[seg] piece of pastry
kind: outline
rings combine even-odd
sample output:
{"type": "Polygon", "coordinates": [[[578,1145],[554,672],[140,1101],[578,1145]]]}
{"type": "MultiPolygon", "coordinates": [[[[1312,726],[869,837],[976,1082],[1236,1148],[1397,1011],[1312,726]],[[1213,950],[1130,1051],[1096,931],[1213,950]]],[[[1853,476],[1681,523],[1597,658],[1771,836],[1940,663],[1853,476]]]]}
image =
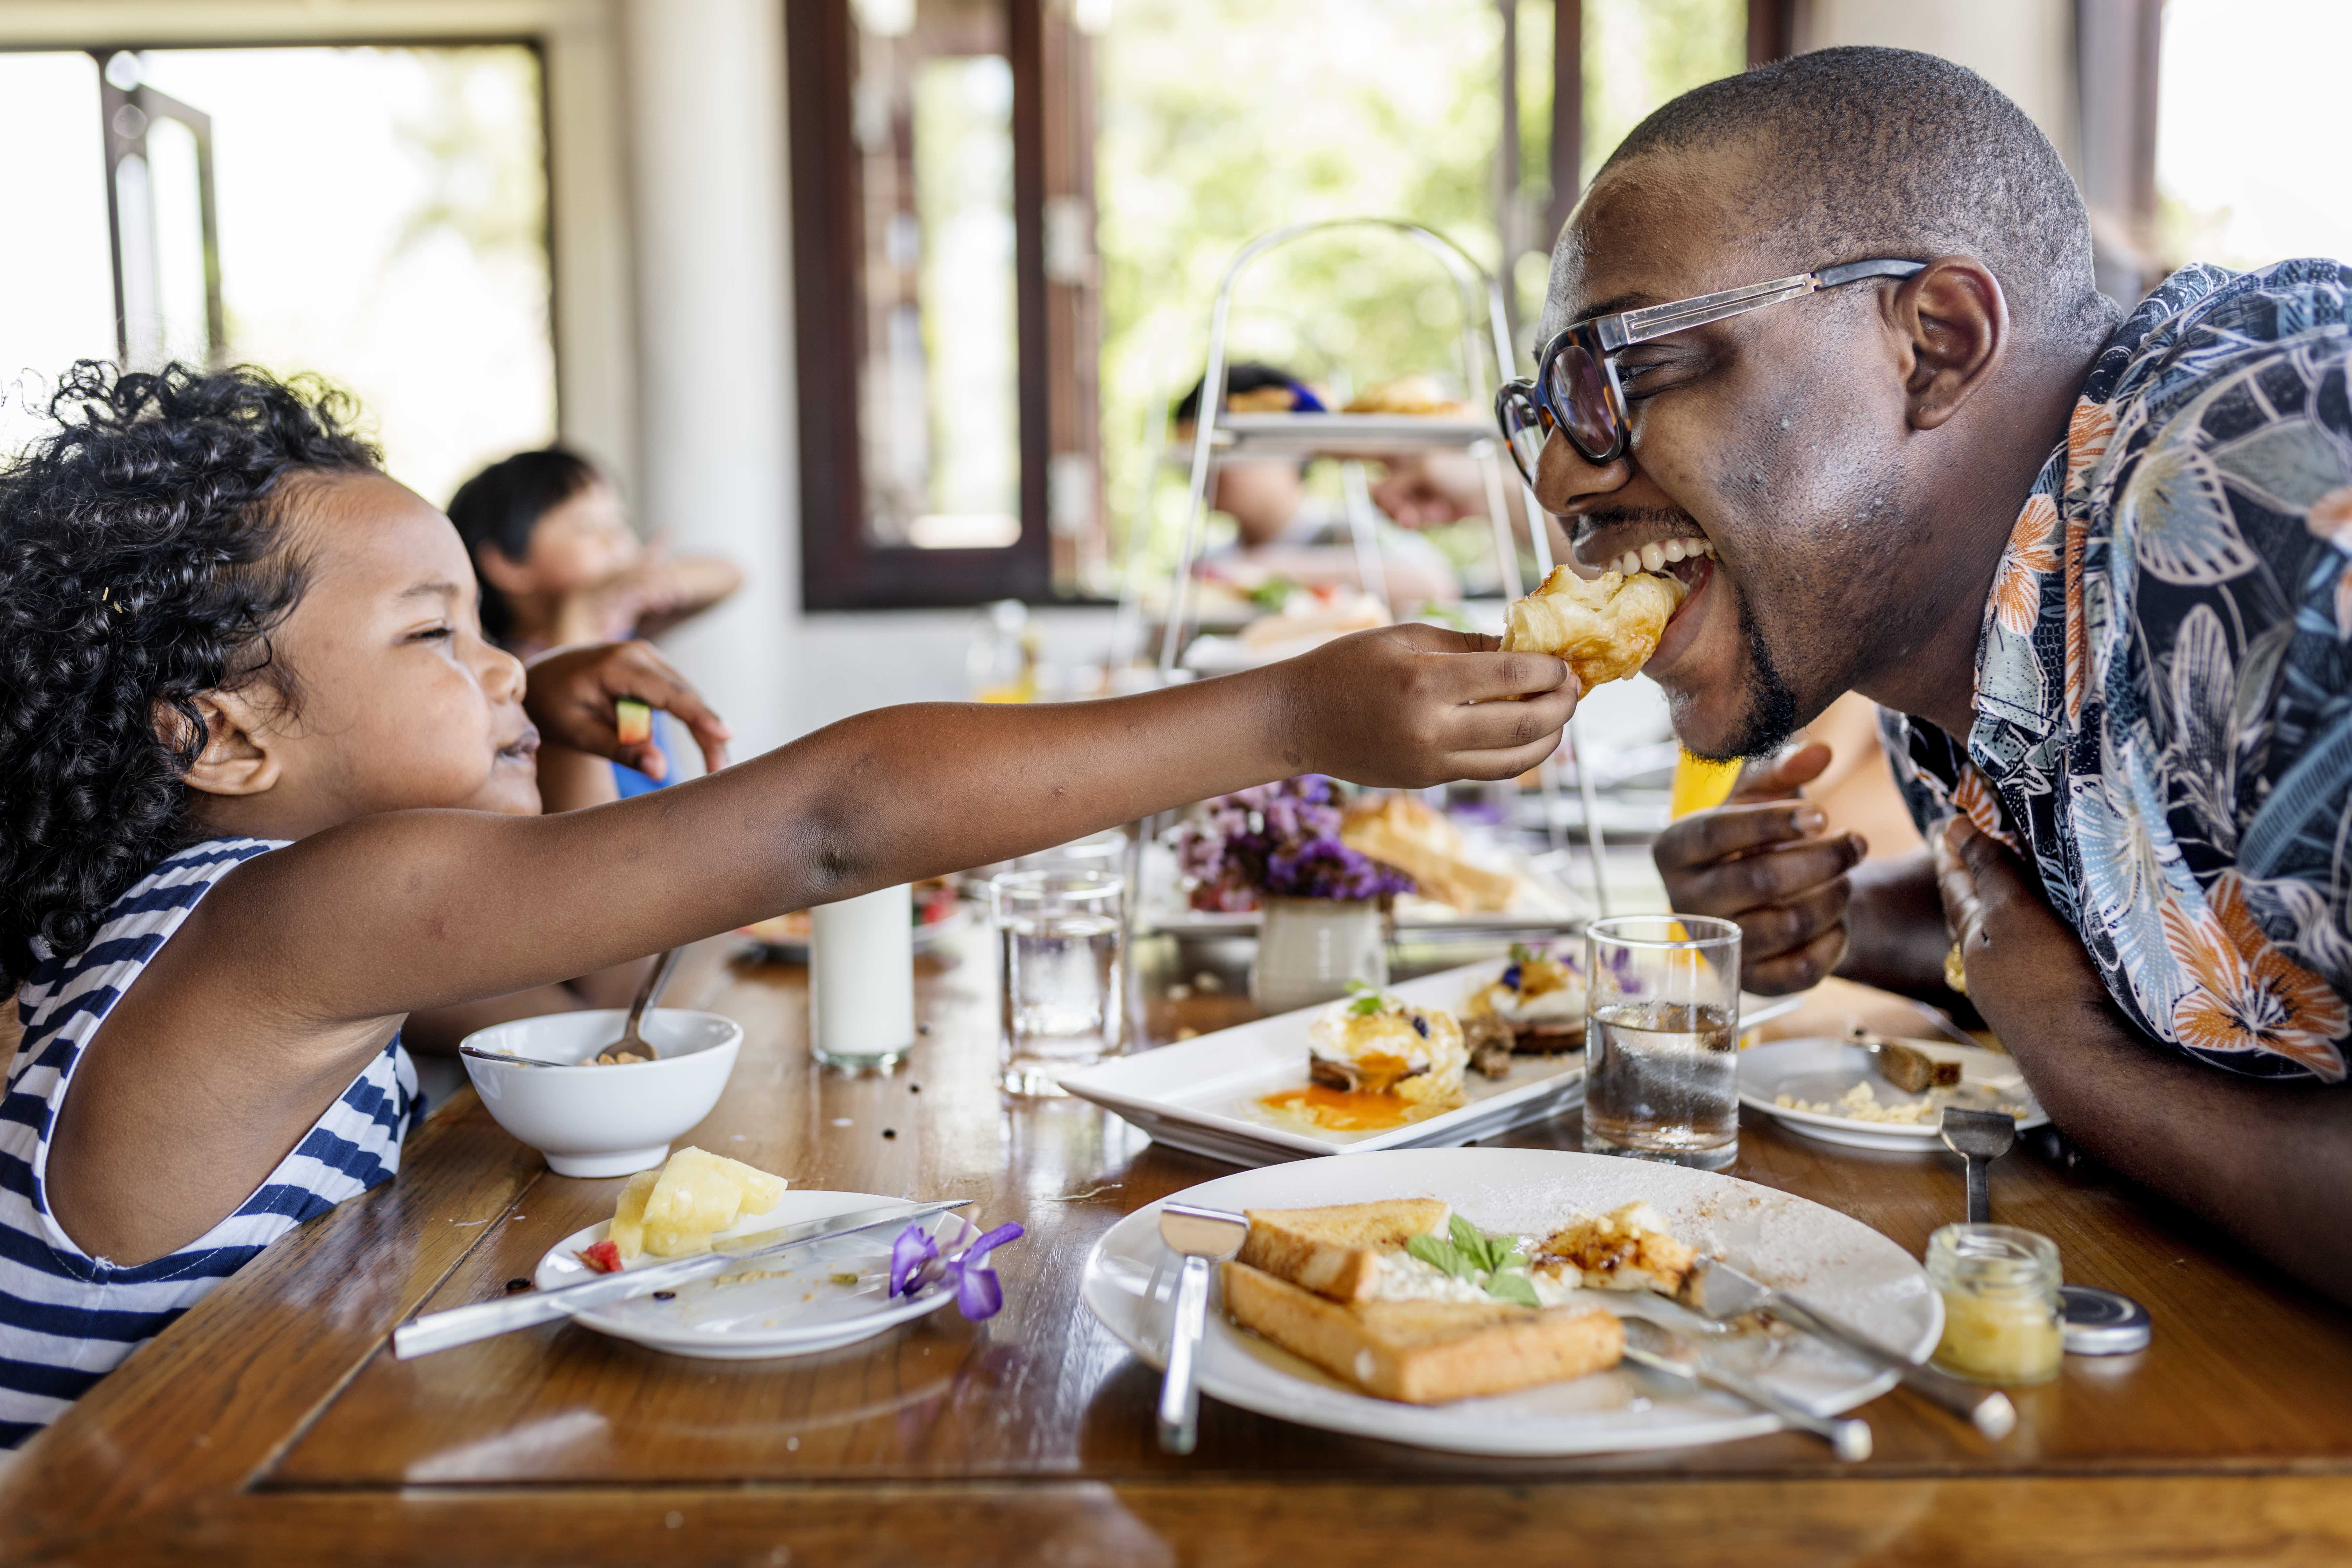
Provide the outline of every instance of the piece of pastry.
{"type": "Polygon", "coordinates": [[[1697,1255],[1696,1249],[1668,1233],[1663,1216],[1646,1202],[1637,1201],[1601,1215],[1578,1215],[1541,1244],[1530,1264],[1530,1274],[1568,1284],[1602,1289],[1650,1289],[1669,1296],[1677,1295],[1697,1255]]]}
{"type": "Polygon", "coordinates": [[[1419,1236],[1444,1236],[1451,1211],[1443,1200],[1409,1198],[1301,1209],[1244,1211],[1250,1226],[1237,1257],[1243,1263],[1336,1300],[1353,1301],[1367,1298],[1380,1277],[1382,1256],[1419,1236]]]}
{"type": "Polygon", "coordinates": [[[1549,1054],[1581,1049],[1586,1037],[1586,989],[1583,977],[1568,957],[1514,943],[1510,962],[1495,980],[1473,992],[1462,1008],[1465,1038],[1474,1020],[1496,1020],[1508,1029],[1514,1049],[1523,1054],[1549,1054]]]}
{"type": "Polygon", "coordinates": [[[1494,1015],[1465,1016],[1461,1018],[1465,1042],[1469,1053],[1471,1069],[1489,1079],[1507,1078],[1512,1068],[1517,1038],[1516,1030],[1505,1020],[1494,1015]]]}
{"type": "Polygon", "coordinates": [[[1344,815],[1340,837],[1349,847],[1412,876],[1418,894],[1465,912],[1503,911],[1508,909],[1519,887],[1517,876],[1476,864],[1467,858],[1467,846],[1459,830],[1441,814],[1409,794],[1392,793],[1358,801],[1344,815]]]}
{"type": "Polygon", "coordinates": [[[1385,992],[1368,991],[1329,1005],[1308,1028],[1310,1081],[1344,1091],[1391,1095],[1413,1106],[1448,1108],[1462,1103],[1467,1056],[1459,1025],[1447,1011],[1418,1007],[1385,992]]]}
{"type": "Polygon", "coordinates": [[[1425,374],[1412,374],[1377,384],[1346,404],[1344,413],[1401,415],[1431,417],[1469,417],[1469,405],[1451,396],[1434,377],[1425,374]]]}
{"type": "Polygon", "coordinates": [[[1682,603],[1687,590],[1677,578],[1644,572],[1627,576],[1610,570],[1596,579],[1584,579],[1565,564],[1555,568],[1536,592],[1509,606],[1504,650],[1549,652],[1568,661],[1583,689],[1637,672],[1654,650],[1669,619],[1682,603]]]}
{"type": "Polygon", "coordinates": [[[1538,1309],[1500,1301],[1379,1300],[1343,1305],[1235,1259],[1223,1264],[1223,1302],[1233,1321],[1376,1396],[1421,1405],[1497,1394],[1582,1375],[1615,1365],[1622,1352],[1622,1323],[1608,1311],[1570,1307],[1538,1309]]]}
{"type": "Polygon", "coordinates": [[[1941,1060],[1900,1041],[1875,1037],[1856,1030],[1855,1042],[1872,1053],[1877,1071],[1887,1082],[1906,1092],[1920,1093],[1937,1088],[1950,1089],[1960,1085],[1964,1070],[1958,1061],[1941,1060]]]}
{"type": "Polygon", "coordinates": [[[1299,401],[1297,392],[1287,384],[1271,384],[1244,391],[1229,393],[1224,405],[1228,412],[1240,414],[1288,413],[1297,409],[1299,401]]]}

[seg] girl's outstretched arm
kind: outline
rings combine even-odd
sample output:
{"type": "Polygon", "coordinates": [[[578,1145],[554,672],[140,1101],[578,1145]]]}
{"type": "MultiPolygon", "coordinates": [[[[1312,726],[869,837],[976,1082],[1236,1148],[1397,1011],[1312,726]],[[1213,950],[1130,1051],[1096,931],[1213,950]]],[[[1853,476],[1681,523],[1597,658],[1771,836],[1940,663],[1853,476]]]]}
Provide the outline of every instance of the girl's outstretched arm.
{"type": "Polygon", "coordinates": [[[1396,786],[1518,775],[1551,752],[1578,695],[1562,662],[1545,655],[1493,652],[1492,639],[1412,625],[1357,635],[1270,668],[1129,698],[1050,706],[921,705],[870,711],[720,773],[625,802],[538,818],[466,811],[398,811],[358,818],[247,863],[223,879],[110,1016],[65,1104],[49,1167],[49,1197],[61,1222],[86,1249],[128,1263],[185,1245],[244,1199],[411,1011],[511,993],[702,938],[769,915],[1044,848],[1166,808],[1303,772],[1396,786]]]}
{"type": "Polygon", "coordinates": [[[1548,656],[1491,652],[1485,639],[1417,624],[1360,635],[1259,671],[1126,698],[1051,706],[928,704],[879,710],[841,722],[733,768],[635,801],[535,819],[442,812],[390,813],[331,829],[237,870],[199,910],[206,943],[268,958],[237,965],[292,1016],[326,1023],[376,1017],[536,984],[871,889],[1012,858],[1203,797],[1307,771],[1389,786],[1517,775],[1549,753],[1576,698],[1562,664],[1548,656]]]}

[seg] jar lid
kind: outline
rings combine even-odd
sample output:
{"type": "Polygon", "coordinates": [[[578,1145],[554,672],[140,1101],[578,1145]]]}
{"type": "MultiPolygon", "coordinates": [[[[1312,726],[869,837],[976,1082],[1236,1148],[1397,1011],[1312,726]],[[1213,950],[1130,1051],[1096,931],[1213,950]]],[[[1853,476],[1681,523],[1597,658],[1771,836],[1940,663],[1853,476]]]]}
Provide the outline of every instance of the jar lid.
{"type": "Polygon", "coordinates": [[[2112,1355],[2130,1353],[2147,1348],[2152,1337],[2152,1321],[2145,1308],[2132,1299],[2109,1290],[2076,1285],[2062,1286],[2064,1349],[2069,1354],[2112,1355]]]}

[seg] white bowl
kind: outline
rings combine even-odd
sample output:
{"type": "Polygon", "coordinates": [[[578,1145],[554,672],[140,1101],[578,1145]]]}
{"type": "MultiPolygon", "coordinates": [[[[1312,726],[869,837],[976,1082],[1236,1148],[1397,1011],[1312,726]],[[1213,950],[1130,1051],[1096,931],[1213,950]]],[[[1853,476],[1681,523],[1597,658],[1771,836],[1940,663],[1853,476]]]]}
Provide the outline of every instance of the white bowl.
{"type": "MultiPolygon", "coordinates": [[[[656,1008],[644,1020],[644,1035],[659,1054],[655,1061],[608,1066],[570,1065],[552,1068],[502,1064],[469,1055],[459,1058],[489,1114],[509,1132],[543,1153],[551,1171],[569,1177],[612,1177],[656,1167],[668,1157],[671,1142],[704,1119],[719,1099],[739,1053],[743,1029],[732,1020],[709,1013],[656,1008]]],[[[496,1026],[467,1037],[464,1044],[482,1051],[581,1065],[619,1037],[627,1015],[621,1009],[552,1014],[496,1026]]]]}

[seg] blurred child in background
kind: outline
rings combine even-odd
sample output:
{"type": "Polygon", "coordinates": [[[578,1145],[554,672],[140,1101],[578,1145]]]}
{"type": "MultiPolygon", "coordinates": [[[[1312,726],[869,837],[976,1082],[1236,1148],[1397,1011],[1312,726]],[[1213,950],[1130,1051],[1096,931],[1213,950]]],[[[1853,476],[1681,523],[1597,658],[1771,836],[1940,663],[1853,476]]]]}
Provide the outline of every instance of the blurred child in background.
{"type": "MultiPolygon", "coordinates": [[[[642,542],[628,525],[614,486],[587,459],[560,446],[516,454],[481,470],[458,489],[446,510],[474,563],[485,634],[525,660],[553,647],[655,637],[728,598],[740,585],[741,573],[732,563],[712,557],[674,558],[642,542]]],[[[667,781],[617,764],[556,759],[555,771],[581,773],[572,793],[588,804],[602,782],[605,799],[638,795],[667,781]]],[[[656,742],[669,759],[658,722],[656,742]]]]}

